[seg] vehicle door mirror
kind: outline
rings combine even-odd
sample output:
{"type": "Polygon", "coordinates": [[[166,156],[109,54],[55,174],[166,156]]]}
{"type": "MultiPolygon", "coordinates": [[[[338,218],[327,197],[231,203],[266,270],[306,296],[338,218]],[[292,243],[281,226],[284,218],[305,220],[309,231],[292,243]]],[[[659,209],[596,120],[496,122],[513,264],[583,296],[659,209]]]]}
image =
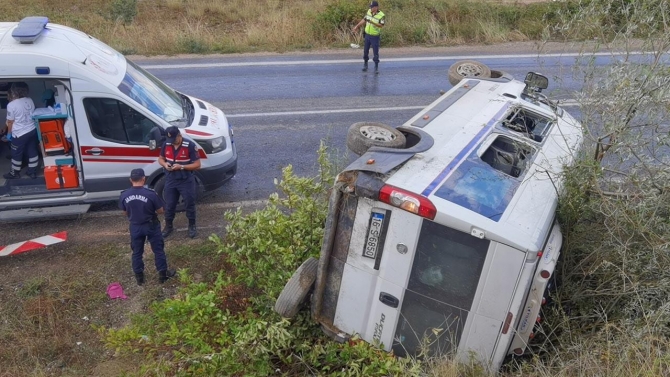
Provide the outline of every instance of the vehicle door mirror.
{"type": "Polygon", "coordinates": [[[527,88],[531,88],[536,91],[540,91],[548,88],[548,79],[546,76],[533,72],[528,72],[525,78],[524,82],[527,86],[527,88]]]}
{"type": "Polygon", "coordinates": [[[156,140],[152,139],[150,140],[149,141],[149,150],[153,150],[157,149],[157,144],[156,140]]]}

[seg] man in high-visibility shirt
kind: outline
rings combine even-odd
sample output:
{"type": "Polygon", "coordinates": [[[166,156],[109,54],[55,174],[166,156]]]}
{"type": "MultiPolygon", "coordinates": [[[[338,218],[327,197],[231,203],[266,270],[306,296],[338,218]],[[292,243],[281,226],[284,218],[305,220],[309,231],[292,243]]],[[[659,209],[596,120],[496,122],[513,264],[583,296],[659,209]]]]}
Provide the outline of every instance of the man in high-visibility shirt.
{"type": "Polygon", "coordinates": [[[373,60],[375,64],[375,74],[378,74],[379,55],[380,37],[381,29],[385,24],[385,14],[379,10],[379,6],[377,1],[372,1],[366,15],[353,29],[354,33],[365,23],[364,35],[365,33],[364,54],[364,65],[363,70],[365,73],[368,69],[369,51],[371,46],[373,50],[373,60]]]}

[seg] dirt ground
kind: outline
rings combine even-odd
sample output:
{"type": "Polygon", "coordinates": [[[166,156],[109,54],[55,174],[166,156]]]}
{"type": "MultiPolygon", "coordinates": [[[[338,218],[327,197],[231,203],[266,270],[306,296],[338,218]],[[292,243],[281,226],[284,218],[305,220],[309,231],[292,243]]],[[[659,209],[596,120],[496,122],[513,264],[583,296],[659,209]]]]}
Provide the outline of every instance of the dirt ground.
{"type": "MultiPolygon", "coordinates": [[[[157,282],[153,256],[147,244],[144,257],[148,281],[142,288],[136,285],[130,266],[128,223],[120,211],[92,213],[81,219],[48,221],[27,224],[3,224],[2,244],[6,244],[64,230],[68,230],[68,240],[63,243],[13,256],[0,257],[0,372],[0,377],[44,376],[119,376],[125,371],[135,371],[140,359],[115,356],[113,352],[104,348],[97,330],[101,327],[118,327],[128,323],[135,313],[145,312],[152,302],[172,297],[183,283],[175,279],[161,285],[157,282]],[[106,293],[107,285],[119,281],[128,299],[111,300],[106,293]]],[[[237,207],[233,202],[199,207],[199,236],[193,240],[186,237],[186,220],[183,214],[178,214],[175,224],[178,230],[165,241],[169,265],[184,270],[196,281],[212,280],[219,270],[231,270],[208,237],[212,234],[223,235],[225,227],[223,211],[237,207]]],[[[261,207],[260,203],[245,210],[261,207]]]]}

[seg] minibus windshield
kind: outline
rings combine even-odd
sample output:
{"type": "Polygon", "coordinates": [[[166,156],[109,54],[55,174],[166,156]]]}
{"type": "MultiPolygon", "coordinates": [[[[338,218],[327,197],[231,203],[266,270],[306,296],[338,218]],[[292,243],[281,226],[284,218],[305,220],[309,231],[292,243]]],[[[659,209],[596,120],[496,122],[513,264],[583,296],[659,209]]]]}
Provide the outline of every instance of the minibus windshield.
{"type": "Polygon", "coordinates": [[[122,92],[141,105],[150,111],[168,122],[174,123],[180,121],[185,122],[185,113],[180,95],[155,77],[131,61],[127,59],[127,68],[125,77],[118,87],[122,92]]]}

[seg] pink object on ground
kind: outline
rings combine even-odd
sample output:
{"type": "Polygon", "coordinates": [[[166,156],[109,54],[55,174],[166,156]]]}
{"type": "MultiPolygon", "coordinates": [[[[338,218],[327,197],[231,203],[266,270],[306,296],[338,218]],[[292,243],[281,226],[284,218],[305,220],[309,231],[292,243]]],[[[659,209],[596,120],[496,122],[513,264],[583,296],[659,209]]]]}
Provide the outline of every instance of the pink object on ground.
{"type": "Polygon", "coordinates": [[[112,299],[120,298],[123,299],[127,299],[127,296],[123,293],[123,289],[119,282],[115,282],[110,284],[109,284],[107,288],[107,293],[111,300],[112,299]]]}

